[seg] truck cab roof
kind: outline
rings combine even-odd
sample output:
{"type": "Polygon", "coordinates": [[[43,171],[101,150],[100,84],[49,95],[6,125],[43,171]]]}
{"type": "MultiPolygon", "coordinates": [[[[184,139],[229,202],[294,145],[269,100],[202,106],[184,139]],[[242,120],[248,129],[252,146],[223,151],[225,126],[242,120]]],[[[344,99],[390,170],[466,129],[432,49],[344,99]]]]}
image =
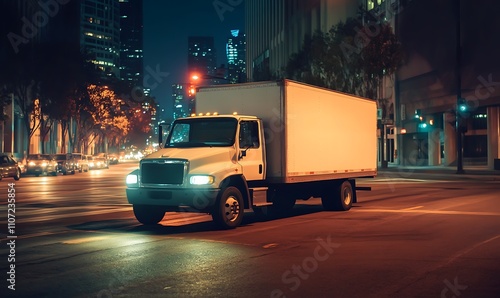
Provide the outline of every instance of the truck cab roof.
{"type": "Polygon", "coordinates": [[[238,120],[243,118],[247,119],[250,118],[257,119],[257,117],[255,116],[246,115],[232,114],[227,114],[207,113],[200,113],[198,114],[193,114],[189,117],[182,118],[178,118],[184,120],[182,119],[202,118],[234,118],[238,120]]]}

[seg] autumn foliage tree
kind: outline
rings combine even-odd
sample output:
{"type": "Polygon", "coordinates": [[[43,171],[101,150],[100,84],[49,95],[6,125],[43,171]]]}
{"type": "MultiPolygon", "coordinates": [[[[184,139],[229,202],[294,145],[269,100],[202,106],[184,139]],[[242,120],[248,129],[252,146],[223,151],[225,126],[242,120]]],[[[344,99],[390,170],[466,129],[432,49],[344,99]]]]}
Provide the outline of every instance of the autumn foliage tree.
{"type": "Polygon", "coordinates": [[[114,144],[118,144],[127,134],[129,130],[129,120],[125,112],[122,108],[124,100],[118,99],[114,91],[105,86],[90,85],[87,89],[89,97],[90,104],[86,110],[92,118],[93,122],[93,130],[94,137],[99,136],[104,137],[114,144]]]}

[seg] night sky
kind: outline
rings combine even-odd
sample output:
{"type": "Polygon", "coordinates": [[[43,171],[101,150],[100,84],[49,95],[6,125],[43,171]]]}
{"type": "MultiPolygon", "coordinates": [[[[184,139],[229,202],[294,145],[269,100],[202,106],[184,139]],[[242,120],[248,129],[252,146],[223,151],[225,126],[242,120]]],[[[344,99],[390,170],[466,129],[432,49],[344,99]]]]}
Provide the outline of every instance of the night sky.
{"type": "Polygon", "coordinates": [[[230,29],[244,29],[244,1],[230,1],[234,3],[242,2],[234,7],[228,4],[228,0],[196,0],[182,1],[144,0],[144,55],[145,79],[146,87],[150,86],[152,96],[154,96],[161,107],[166,109],[166,117],[172,117],[171,86],[174,82],[188,82],[187,65],[187,44],[188,36],[214,36],[217,54],[217,65],[227,64],[225,57],[225,43],[230,35],[230,29]],[[226,11],[220,16],[213,4],[222,3],[234,9],[226,11]],[[157,71],[162,74],[153,74],[157,71]]]}

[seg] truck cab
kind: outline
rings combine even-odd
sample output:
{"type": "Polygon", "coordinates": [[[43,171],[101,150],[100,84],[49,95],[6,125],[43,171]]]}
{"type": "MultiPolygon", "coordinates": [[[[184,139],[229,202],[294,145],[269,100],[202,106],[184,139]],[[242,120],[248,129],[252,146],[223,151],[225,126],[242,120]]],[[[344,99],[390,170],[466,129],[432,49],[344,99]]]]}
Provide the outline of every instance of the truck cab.
{"type": "Polygon", "coordinates": [[[205,114],[174,121],[163,148],[141,160],[139,169],[127,176],[127,199],[133,205],[135,217],[143,224],[155,224],[161,221],[166,211],[190,210],[212,214],[214,221],[226,228],[235,227],[241,223],[243,210],[251,205],[248,183],[254,181],[262,181],[266,174],[264,133],[261,119],[254,116],[205,114]]]}

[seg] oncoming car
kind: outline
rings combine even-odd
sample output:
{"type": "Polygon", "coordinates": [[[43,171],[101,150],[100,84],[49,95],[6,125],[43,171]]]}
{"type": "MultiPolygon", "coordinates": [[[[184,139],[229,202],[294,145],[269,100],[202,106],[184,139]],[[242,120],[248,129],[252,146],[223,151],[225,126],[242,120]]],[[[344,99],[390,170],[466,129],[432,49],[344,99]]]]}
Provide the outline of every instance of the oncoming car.
{"type": "Polygon", "coordinates": [[[13,159],[13,157],[9,155],[4,153],[0,153],[0,180],[3,178],[9,177],[13,177],[15,181],[16,180],[19,180],[21,175],[21,170],[19,166],[17,161],[13,159]]]}
{"type": "Polygon", "coordinates": [[[62,173],[64,175],[71,174],[75,174],[77,169],[77,165],[76,162],[73,157],[72,154],[68,153],[62,153],[60,154],[55,154],[54,157],[57,163],[57,171],[62,173]]]}
{"type": "Polygon", "coordinates": [[[89,161],[90,159],[88,155],[85,155],[81,153],[72,153],[73,156],[76,164],[76,167],[80,173],[83,172],[88,172],[90,167],[89,166],[89,161]]]}
{"type": "Polygon", "coordinates": [[[92,156],[90,156],[89,163],[89,169],[93,170],[96,169],[106,169],[108,168],[108,164],[106,158],[102,157],[92,156]]]}
{"type": "Polygon", "coordinates": [[[57,175],[57,163],[51,155],[47,154],[30,154],[27,158],[27,168],[25,174],[29,175],[33,175],[37,176],[45,174],[50,175],[57,175]]]}

